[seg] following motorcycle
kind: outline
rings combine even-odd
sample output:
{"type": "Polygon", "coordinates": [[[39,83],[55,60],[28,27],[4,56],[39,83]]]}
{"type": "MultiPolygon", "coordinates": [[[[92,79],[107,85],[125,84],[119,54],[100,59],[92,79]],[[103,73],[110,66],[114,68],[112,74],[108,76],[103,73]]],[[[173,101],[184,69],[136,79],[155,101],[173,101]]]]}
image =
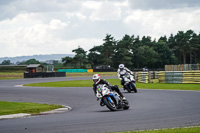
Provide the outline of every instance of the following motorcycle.
{"type": "Polygon", "coordinates": [[[133,92],[137,93],[137,91],[135,83],[134,76],[127,72],[126,72],[124,76],[123,77],[125,82],[124,86],[124,90],[125,88],[128,92],[135,91],[133,92]]]}
{"type": "Polygon", "coordinates": [[[111,91],[106,84],[99,84],[97,87],[97,92],[96,94],[97,100],[100,100],[100,105],[102,106],[106,105],[108,109],[112,110],[110,111],[115,111],[123,109],[125,110],[129,109],[129,104],[127,100],[123,100],[120,95],[116,92],[115,91],[111,91]]]}

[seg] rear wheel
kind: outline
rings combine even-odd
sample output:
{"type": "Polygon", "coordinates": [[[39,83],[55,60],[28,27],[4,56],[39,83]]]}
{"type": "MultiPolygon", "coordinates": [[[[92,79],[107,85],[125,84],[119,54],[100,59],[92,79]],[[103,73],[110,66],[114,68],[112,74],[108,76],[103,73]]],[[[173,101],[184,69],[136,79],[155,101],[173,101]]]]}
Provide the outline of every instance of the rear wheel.
{"type": "Polygon", "coordinates": [[[114,100],[110,97],[106,98],[108,97],[104,97],[103,102],[104,100],[105,105],[112,111],[117,111],[117,106],[114,100]],[[108,99],[109,99],[109,100],[108,101],[108,99]]]}

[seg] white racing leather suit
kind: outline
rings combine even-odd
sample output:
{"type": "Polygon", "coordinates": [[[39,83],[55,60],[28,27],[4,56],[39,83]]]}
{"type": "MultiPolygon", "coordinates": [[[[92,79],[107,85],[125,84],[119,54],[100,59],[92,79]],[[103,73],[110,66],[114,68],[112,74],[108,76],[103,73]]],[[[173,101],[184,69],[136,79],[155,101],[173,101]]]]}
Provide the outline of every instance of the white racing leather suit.
{"type": "Polygon", "coordinates": [[[125,66],[124,68],[121,72],[120,67],[117,71],[118,75],[118,77],[121,81],[121,85],[125,86],[124,85],[124,81],[123,77],[127,71],[129,73],[132,75],[134,74],[127,68],[125,66]]]}

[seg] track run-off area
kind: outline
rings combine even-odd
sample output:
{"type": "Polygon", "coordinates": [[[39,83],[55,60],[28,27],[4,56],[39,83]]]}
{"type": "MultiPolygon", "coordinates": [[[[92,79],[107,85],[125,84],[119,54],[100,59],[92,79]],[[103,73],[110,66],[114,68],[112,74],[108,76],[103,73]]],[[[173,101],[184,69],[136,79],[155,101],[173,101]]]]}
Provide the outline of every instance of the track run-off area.
{"type": "MultiPolygon", "coordinates": [[[[91,79],[91,77],[75,77],[73,78],[43,78],[27,79],[5,80],[0,80],[0,101],[25,102],[56,104],[70,106],[72,109],[68,112],[56,114],[32,116],[31,117],[23,118],[0,120],[0,133],[95,133],[114,132],[136,130],[156,129],[181,127],[200,126],[200,91],[191,91],[169,90],[138,89],[138,93],[128,93],[120,88],[120,89],[130,103],[130,110],[112,112],[108,108],[100,106],[91,87],[22,87],[21,85],[30,83],[49,82],[73,80],[84,80],[91,79]]],[[[105,78],[117,78],[115,77],[102,77],[105,78]]]]}

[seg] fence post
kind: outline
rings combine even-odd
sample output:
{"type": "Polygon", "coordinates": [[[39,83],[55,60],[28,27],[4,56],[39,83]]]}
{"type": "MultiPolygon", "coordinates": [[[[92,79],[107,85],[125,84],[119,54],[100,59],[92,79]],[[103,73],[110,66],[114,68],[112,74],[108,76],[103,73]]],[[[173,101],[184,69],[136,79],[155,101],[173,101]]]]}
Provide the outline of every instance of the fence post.
{"type": "Polygon", "coordinates": [[[151,71],[149,71],[148,74],[148,83],[151,83],[151,71]]]}
{"type": "Polygon", "coordinates": [[[157,72],[153,71],[153,79],[156,79],[156,73],[157,72]]]}
{"type": "Polygon", "coordinates": [[[134,75],[135,81],[138,81],[138,73],[136,72],[134,72],[134,75]]]}

